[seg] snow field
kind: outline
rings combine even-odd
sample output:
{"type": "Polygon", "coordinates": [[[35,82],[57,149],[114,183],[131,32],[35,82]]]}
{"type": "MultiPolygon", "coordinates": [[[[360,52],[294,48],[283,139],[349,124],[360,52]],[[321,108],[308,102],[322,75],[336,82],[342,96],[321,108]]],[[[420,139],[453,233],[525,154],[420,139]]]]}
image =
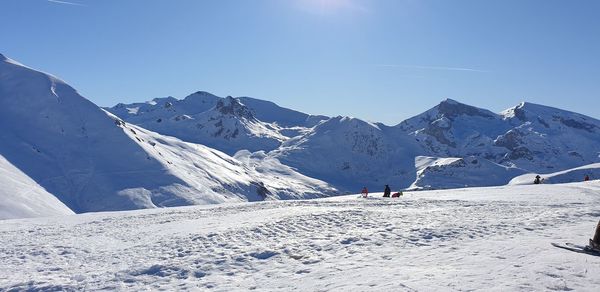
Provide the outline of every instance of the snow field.
{"type": "Polygon", "coordinates": [[[416,192],[410,192],[400,199],[381,198],[381,193],[361,200],[356,195],[304,201],[280,201],[171,208],[3,221],[0,231],[0,289],[84,290],[203,290],[228,291],[257,289],[263,291],[449,291],[456,290],[523,291],[560,290],[595,291],[600,285],[600,257],[579,254],[551,247],[550,242],[566,242],[584,243],[592,236],[600,214],[600,181],[559,185],[515,186],[416,192]]]}
{"type": "Polygon", "coordinates": [[[0,154],[0,192],[0,220],[7,219],[31,217],[41,217],[45,216],[74,214],[75,213],[66,206],[55,197],[26,175],[8,161],[0,154]]]}

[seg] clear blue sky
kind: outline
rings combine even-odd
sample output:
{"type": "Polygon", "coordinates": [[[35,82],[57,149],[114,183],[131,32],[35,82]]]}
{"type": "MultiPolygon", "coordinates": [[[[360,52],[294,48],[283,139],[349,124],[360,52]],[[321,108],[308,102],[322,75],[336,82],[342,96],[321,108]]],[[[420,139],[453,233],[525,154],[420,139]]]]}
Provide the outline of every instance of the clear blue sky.
{"type": "Polygon", "coordinates": [[[428,109],[447,97],[497,112],[525,100],[575,111],[600,119],[600,1],[516,0],[372,0],[206,0],[0,0],[0,52],[27,65],[56,75],[70,83],[89,99],[103,107],[171,95],[180,98],[201,89],[218,95],[249,96],[273,101],[281,105],[313,114],[345,115],[392,124],[428,109]]]}

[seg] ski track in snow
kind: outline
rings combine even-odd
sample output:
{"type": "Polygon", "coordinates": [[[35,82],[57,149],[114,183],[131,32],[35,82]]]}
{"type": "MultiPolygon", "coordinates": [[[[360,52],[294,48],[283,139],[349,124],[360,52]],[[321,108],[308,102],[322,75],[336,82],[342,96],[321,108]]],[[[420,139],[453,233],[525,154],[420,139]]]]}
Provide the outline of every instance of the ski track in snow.
{"type": "Polygon", "coordinates": [[[2,221],[0,231],[0,291],[24,290],[198,290],[230,291],[235,290],[362,291],[437,291],[441,290],[536,291],[543,290],[566,291],[593,291],[600,286],[600,258],[561,250],[551,246],[550,242],[568,242],[584,243],[591,237],[600,214],[600,181],[586,184],[500,187],[408,193],[399,199],[370,198],[366,200],[351,196],[314,200],[249,203],[86,214],[71,216],[2,221]]]}

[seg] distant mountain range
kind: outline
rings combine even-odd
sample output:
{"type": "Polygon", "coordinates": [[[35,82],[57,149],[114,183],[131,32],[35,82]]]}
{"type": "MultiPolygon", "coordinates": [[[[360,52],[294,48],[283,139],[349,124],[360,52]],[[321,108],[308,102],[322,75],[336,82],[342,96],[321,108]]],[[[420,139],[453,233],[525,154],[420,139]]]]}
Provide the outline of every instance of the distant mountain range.
{"type": "Polygon", "coordinates": [[[577,113],[525,102],[497,114],[490,111],[447,99],[429,110],[393,126],[368,122],[355,118],[314,116],[283,108],[272,103],[246,97],[234,98],[220,98],[204,92],[197,92],[180,101],[174,98],[156,99],[146,103],[122,104],[106,109],[124,120],[166,135],[172,135],[187,141],[204,144],[231,154],[243,149],[265,152],[265,157],[274,158],[306,175],[328,182],[341,190],[355,191],[363,186],[378,189],[386,183],[398,188],[443,188],[465,186],[481,186],[507,184],[514,176],[529,172],[544,173],[600,162],[600,121],[577,113]],[[236,110],[222,110],[230,107],[236,110]]]}
{"type": "Polygon", "coordinates": [[[119,104],[111,108],[101,109],[57,77],[31,69],[0,54],[0,169],[3,173],[0,203],[0,219],[58,214],[246,201],[313,198],[357,191],[364,186],[376,191],[388,183],[393,189],[408,188],[415,189],[499,185],[506,184],[515,177],[529,173],[548,173],[600,162],[600,121],[580,114],[535,104],[523,103],[498,114],[448,99],[427,111],[393,126],[347,117],[314,116],[281,107],[271,102],[247,97],[220,97],[204,92],[196,92],[181,100],[171,97],[157,98],[145,103],[119,104]]]}

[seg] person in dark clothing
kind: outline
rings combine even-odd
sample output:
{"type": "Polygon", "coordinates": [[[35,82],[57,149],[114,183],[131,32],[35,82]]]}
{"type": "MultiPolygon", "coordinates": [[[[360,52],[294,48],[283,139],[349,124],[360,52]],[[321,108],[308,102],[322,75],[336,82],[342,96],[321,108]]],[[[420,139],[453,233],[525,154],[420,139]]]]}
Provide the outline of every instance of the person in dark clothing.
{"type": "Polygon", "coordinates": [[[595,233],[593,239],[590,239],[589,242],[589,246],[595,250],[596,250],[600,251],[600,220],[597,225],[595,233]]]}
{"type": "Polygon", "coordinates": [[[585,181],[589,181],[590,180],[589,175],[585,175],[584,180],[585,181]]]}
{"type": "Polygon", "coordinates": [[[534,184],[540,184],[541,182],[541,177],[538,175],[537,174],[534,180],[534,184]]]}
{"type": "Polygon", "coordinates": [[[384,193],[383,197],[390,197],[391,191],[390,187],[388,186],[390,185],[385,185],[384,193]]]}

